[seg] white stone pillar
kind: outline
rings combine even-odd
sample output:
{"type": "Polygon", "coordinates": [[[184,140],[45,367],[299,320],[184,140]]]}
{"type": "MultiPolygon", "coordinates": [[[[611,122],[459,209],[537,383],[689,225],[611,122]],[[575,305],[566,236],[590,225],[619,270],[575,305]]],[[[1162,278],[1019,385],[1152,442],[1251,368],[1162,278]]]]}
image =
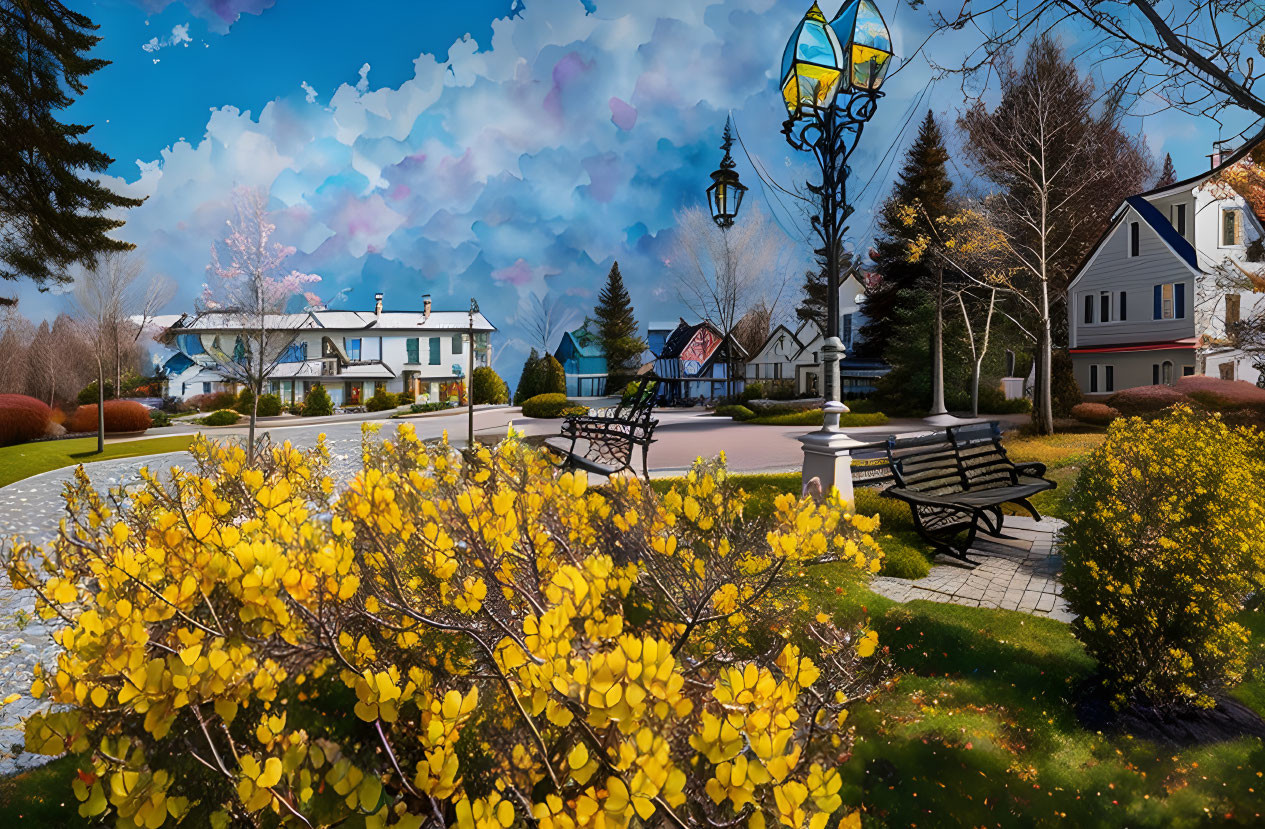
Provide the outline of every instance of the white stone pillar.
{"type": "Polygon", "coordinates": [[[798,438],[803,446],[804,457],[802,482],[805,486],[814,478],[819,479],[823,493],[828,493],[832,487],[838,489],[841,498],[852,509],[855,505],[850,452],[856,447],[863,445],[847,436],[838,427],[839,415],[850,410],[839,401],[826,401],[823,428],[798,438]]]}

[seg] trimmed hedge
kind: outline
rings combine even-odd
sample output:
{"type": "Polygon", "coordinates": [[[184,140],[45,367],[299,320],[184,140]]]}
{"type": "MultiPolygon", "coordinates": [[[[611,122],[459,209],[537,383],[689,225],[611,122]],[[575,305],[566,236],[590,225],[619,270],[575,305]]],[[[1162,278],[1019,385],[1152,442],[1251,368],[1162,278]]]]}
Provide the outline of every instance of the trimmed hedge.
{"type": "Polygon", "coordinates": [[[52,411],[49,406],[38,400],[24,395],[12,394],[0,394],[0,446],[6,446],[29,441],[44,435],[52,417],[52,411]]]}
{"type": "Polygon", "coordinates": [[[365,407],[367,411],[372,412],[384,411],[397,408],[398,404],[398,396],[392,393],[382,392],[377,392],[365,402],[365,407]]]}
{"type": "Polygon", "coordinates": [[[229,408],[235,404],[237,397],[231,392],[224,391],[195,395],[189,398],[185,403],[198,411],[206,412],[229,408]]]}
{"type": "Polygon", "coordinates": [[[1071,416],[1079,421],[1093,425],[1107,425],[1122,415],[1119,411],[1103,403],[1079,403],[1071,409],[1071,416]]]}
{"type": "MultiPolygon", "coordinates": [[[[135,401],[127,400],[106,400],[104,407],[104,424],[106,433],[126,433],[146,431],[152,424],[149,408],[135,401]]],[[[93,404],[79,407],[70,419],[68,429],[72,432],[96,432],[98,425],[97,405],[93,404]]]]}
{"type": "Polygon", "coordinates": [[[231,409],[224,409],[212,413],[198,420],[202,425],[213,426],[228,426],[236,424],[241,417],[239,413],[231,409]]]}
{"type": "Polygon", "coordinates": [[[738,404],[719,406],[715,411],[715,416],[725,417],[729,417],[736,421],[742,421],[751,419],[755,417],[755,413],[750,409],[745,406],[738,404]]]}
{"type": "Polygon", "coordinates": [[[586,414],[588,409],[566,398],[565,394],[555,393],[547,393],[535,396],[523,402],[522,409],[524,416],[535,418],[556,418],[574,415],[586,414]]]}
{"type": "Polygon", "coordinates": [[[1178,404],[1189,402],[1188,398],[1174,387],[1166,385],[1154,385],[1131,388],[1118,392],[1106,399],[1105,403],[1125,416],[1152,416],[1157,415],[1178,404]]]}

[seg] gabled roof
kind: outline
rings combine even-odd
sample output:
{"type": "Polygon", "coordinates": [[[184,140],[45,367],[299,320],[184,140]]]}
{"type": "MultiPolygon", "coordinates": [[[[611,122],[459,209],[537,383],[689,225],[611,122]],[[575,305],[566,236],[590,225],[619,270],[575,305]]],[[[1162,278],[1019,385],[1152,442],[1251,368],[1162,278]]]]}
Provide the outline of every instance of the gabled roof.
{"type": "Polygon", "coordinates": [[[1233,153],[1225,157],[1221,163],[1207,171],[1175,183],[1154,188],[1137,195],[1146,198],[1161,197],[1193,188],[1202,184],[1240,161],[1250,153],[1255,145],[1250,143],[1246,143],[1233,153]]]}
{"type": "Polygon", "coordinates": [[[1126,199],[1126,203],[1134,209],[1160,237],[1171,250],[1186,262],[1188,266],[1195,270],[1199,270],[1197,255],[1193,246],[1185,237],[1178,233],[1166,217],[1149,201],[1141,196],[1133,196],[1126,199]]]}
{"type": "Polygon", "coordinates": [[[571,340],[575,355],[582,357],[605,358],[604,351],[594,335],[589,332],[586,327],[582,327],[564,333],[564,338],[571,340]]]}
{"type": "Polygon", "coordinates": [[[173,375],[182,373],[195,364],[194,361],[183,353],[177,352],[165,361],[162,366],[163,370],[169,374],[173,375]]]}
{"type": "MultiPolygon", "coordinates": [[[[434,311],[429,315],[419,312],[385,312],[379,316],[367,312],[348,311],[312,310],[296,313],[267,315],[267,326],[273,329],[301,330],[318,329],[345,331],[406,331],[410,330],[433,331],[467,331],[471,322],[467,311],[434,311]]],[[[254,323],[249,316],[232,312],[211,310],[202,312],[191,319],[178,320],[164,332],[164,336],[182,332],[239,330],[254,323]]],[[[492,332],[498,330],[480,313],[475,313],[473,327],[476,332],[492,332]]]]}
{"type": "Polygon", "coordinates": [[[796,332],[792,332],[786,325],[780,323],[772,329],[769,335],[756,352],[756,356],[763,352],[774,339],[780,330],[790,335],[792,342],[802,350],[803,344],[796,335],[796,332]]]}

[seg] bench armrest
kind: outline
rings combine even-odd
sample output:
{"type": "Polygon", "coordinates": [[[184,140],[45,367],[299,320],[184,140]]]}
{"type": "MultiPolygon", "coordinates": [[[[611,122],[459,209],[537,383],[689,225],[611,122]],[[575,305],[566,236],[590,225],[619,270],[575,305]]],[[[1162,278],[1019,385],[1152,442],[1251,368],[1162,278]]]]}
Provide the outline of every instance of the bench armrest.
{"type": "Polygon", "coordinates": [[[1014,464],[1015,469],[1018,474],[1028,475],[1035,477],[1044,478],[1047,470],[1046,464],[1038,462],[1028,462],[1026,463],[1018,463],[1014,464]]]}

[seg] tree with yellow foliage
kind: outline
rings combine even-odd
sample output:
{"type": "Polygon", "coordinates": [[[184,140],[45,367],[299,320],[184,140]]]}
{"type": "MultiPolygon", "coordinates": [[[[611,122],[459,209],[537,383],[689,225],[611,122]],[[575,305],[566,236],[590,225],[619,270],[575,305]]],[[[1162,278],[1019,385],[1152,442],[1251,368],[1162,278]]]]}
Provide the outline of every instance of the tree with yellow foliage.
{"type": "Polygon", "coordinates": [[[842,801],[839,767],[850,751],[847,706],[873,689],[881,671],[876,635],[858,619],[841,627],[806,604],[796,582],[807,564],[828,561],[842,581],[859,582],[878,570],[877,519],[849,513],[840,501],[781,496],[771,519],[753,520],[721,462],[698,463],[681,486],[660,497],[637,479],[619,479],[595,490],[581,473],[561,473],[514,439],[465,459],[444,443],[425,445],[406,424],[388,441],[365,435],[362,472],[338,495],[326,470],[327,451],[274,446],[249,467],[243,448],[195,441],[193,471],[173,470],[169,483],[147,472],[140,490],[101,497],[81,471],[68,494],[68,520],[47,550],[20,542],[8,552],[12,583],[37,594],[39,613],[62,620],[56,667],[38,674],[30,691],[52,705],[26,722],[27,750],[81,757],[73,787],[85,818],[112,813],[120,826],[300,826],[435,827],[824,826],[859,825],[858,814],[842,801]]]}

